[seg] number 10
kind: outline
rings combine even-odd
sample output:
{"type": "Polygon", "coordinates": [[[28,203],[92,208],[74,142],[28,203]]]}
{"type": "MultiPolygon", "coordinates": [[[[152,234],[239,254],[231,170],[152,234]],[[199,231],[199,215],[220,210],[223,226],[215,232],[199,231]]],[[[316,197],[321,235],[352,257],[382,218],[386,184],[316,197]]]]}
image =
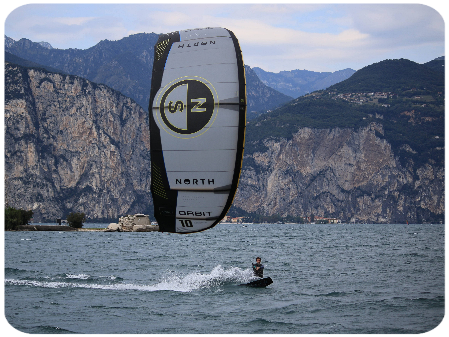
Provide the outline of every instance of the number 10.
{"type": "Polygon", "coordinates": [[[190,220],[179,220],[181,223],[183,228],[184,227],[193,227],[192,221],[190,220]]]}

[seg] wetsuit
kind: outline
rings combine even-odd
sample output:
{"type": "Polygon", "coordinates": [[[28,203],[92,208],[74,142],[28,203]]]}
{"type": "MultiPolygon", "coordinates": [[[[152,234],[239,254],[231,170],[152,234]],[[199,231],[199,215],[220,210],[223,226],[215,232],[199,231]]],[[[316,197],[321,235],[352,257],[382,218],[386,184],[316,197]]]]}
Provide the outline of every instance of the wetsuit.
{"type": "Polygon", "coordinates": [[[253,267],[254,275],[259,277],[263,278],[263,272],[264,266],[262,264],[258,263],[254,264],[253,263],[253,267]],[[258,271],[257,269],[256,271],[256,267],[259,267],[258,271]]]}

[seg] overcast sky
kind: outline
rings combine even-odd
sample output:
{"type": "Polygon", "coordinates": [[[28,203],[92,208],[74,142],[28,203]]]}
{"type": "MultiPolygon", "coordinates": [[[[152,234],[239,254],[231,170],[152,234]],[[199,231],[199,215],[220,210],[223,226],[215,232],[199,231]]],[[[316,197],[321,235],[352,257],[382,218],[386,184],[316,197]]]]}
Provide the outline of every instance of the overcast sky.
{"type": "Polygon", "coordinates": [[[259,3],[250,4],[225,4],[221,5],[203,4],[137,4],[131,5],[113,4],[46,4],[8,5],[4,11],[4,34],[14,39],[27,38],[36,42],[47,41],[55,48],[73,48],[86,49],[105,39],[118,40],[135,33],[164,33],[191,28],[214,27],[224,27],[234,31],[240,43],[246,65],[276,72],[283,70],[303,69],[315,71],[333,71],[349,68],[357,70],[367,65],[387,59],[406,58],[419,63],[423,63],[444,55],[444,27],[442,2],[423,2],[429,5],[409,4],[293,4],[275,4],[259,3]]]}

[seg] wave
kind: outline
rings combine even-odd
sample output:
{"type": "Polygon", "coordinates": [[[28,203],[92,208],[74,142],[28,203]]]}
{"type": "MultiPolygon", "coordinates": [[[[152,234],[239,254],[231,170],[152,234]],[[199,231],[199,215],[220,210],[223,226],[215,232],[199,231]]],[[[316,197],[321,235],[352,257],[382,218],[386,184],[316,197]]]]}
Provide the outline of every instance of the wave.
{"type": "Polygon", "coordinates": [[[224,269],[221,265],[217,265],[210,273],[203,273],[195,272],[185,275],[181,275],[171,272],[167,272],[158,283],[151,285],[128,283],[81,283],[78,281],[88,281],[94,279],[98,281],[101,279],[112,281],[123,280],[122,278],[114,276],[105,276],[95,277],[85,274],[65,274],[64,280],[60,281],[36,279],[5,279],[5,285],[47,288],[78,288],[108,290],[121,291],[119,290],[150,291],[165,291],[188,292],[205,288],[213,288],[228,283],[246,283],[254,278],[251,269],[241,269],[237,267],[232,267],[228,269],[224,269]]]}

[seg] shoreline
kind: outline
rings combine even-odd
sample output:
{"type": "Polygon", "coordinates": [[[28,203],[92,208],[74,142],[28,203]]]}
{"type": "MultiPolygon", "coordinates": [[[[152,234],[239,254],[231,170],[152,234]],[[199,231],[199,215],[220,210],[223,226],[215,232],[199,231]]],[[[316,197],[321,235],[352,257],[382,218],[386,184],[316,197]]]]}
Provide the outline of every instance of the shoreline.
{"type": "Polygon", "coordinates": [[[27,225],[21,225],[17,227],[16,231],[77,231],[77,228],[73,228],[69,226],[55,225],[36,225],[31,224],[27,225]]]}
{"type": "Polygon", "coordinates": [[[35,225],[29,224],[31,225],[22,225],[18,227],[15,231],[57,231],[61,232],[65,231],[70,232],[141,232],[158,231],[158,226],[154,226],[154,228],[149,228],[145,230],[140,229],[136,230],[128,231],[112,231],[107,228],[73,228],[69,226],[59,225],[35,225]]]}

